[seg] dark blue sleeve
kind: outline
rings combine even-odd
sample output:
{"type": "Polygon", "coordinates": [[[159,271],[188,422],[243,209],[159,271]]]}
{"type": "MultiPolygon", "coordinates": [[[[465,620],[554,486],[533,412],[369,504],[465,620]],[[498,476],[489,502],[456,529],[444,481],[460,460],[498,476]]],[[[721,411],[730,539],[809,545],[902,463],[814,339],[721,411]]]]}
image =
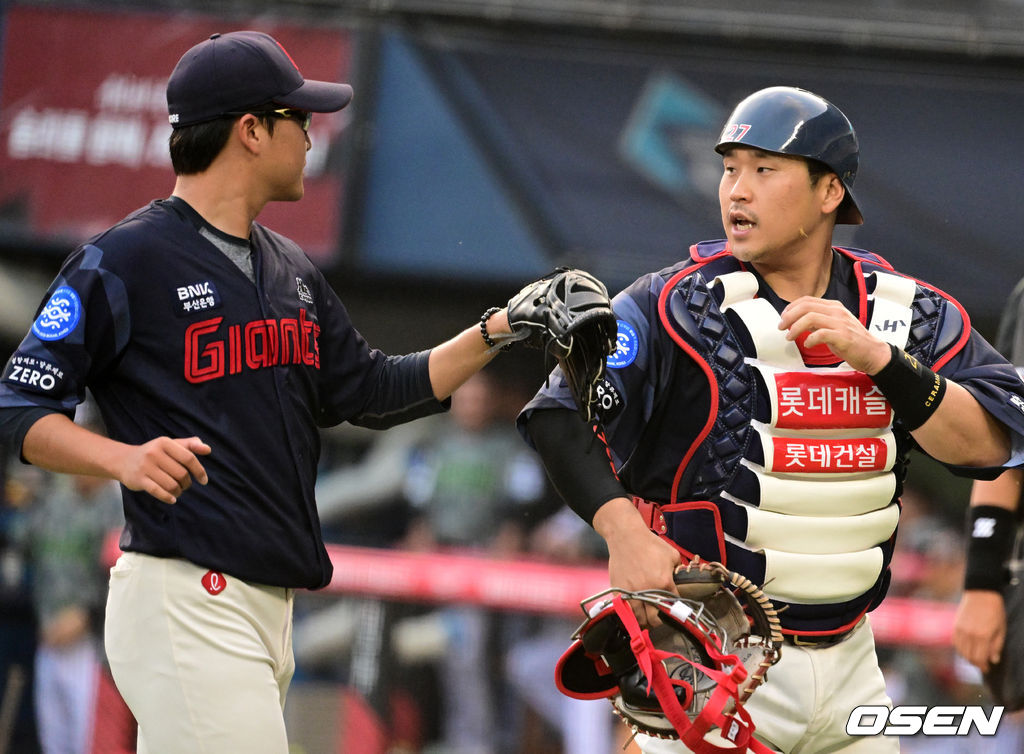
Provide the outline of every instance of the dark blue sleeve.
{"type": "Polygon", "coordinates": [[[374,429],[382,429],[447,410],[451,400],[439,401],[434,397],[429,375],[428,364],[430,350],[401,356],[387,356],[379,372],[370,400],[358,416],[350,420],[354,424],[374,429]]]}
{"type": "MultiPolygon", "coordinates": [[[[1014,367],[990,344],[973,329],[964,347],[946,364],[939,369],[939,373],[963,386],[992,416],[1005,425],[1010,434],[1011,444],[1011,457],[1004,467],[1014,467],[1024,465],[1024,382],[1014,367]]],[[[992,474],[979,475],[979,470],[971,470],[960,467],[950,467],[958,474],[983,478],[992,474]]]]}
{"type": "Polygon", "coordinates": [[[38,420],[47,415],[55,412],[44,408],[29,406],[0,408],[0,447],[16,450],[22,459],[21,452],[25,436],[29,430],[38,420]]]}
{"type": "Polygon", "coordinates": [[[321,367],[320,379],[321,413],[317,423],[324,428],[345,421],[375,429],[382,429],[445,410],[449,403],[439,401],[434,397],[428,370],[429,351],[399,356],[389,356],[369,346],[352,322],[344,305],[321,276],[318,280],[318,309],[321,329],[319,340],[321,367]]]}
{"type": "MultiPolygon", "coordinates": [[[[84,245],[69,257],[45,295],[29,332],[9,359],[0,378],[0,409],[41,408],[73,416],[76,406],[84,400],[86,386],[90,380],[114,364],[127,343],[130,329],[130,315],[123,281],[104,267],[103,251],[95,245],[84,245]]],[[[18,426],[18,422],[4,421],[5,426],[18,426]]]]}

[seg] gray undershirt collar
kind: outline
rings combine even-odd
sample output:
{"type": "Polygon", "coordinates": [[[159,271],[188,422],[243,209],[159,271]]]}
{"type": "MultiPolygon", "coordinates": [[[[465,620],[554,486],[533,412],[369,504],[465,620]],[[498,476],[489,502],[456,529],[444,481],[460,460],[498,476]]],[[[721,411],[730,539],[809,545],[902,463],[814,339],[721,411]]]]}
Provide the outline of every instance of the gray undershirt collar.
{"type": "Polygon", "coordinates": [[[206,227],[199,227],[199,233],[208,240],[229,258],[246,276],[250,281],[255,283],[255,279],[251,249],[248,242],[230,240],[206,227]]]}

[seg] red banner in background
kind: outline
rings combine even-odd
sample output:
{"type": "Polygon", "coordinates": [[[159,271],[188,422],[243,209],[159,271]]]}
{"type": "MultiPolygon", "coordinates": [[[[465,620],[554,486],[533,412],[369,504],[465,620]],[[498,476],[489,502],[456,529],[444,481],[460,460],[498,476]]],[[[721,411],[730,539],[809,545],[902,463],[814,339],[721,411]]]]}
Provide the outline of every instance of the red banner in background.
{"type": "MultiPolygon", "coordinates": [[[[540,561],[483,557],[475,551],[415,552],[394,549],[328,545],[327,549],[334,567],[334,577],[328,587],[311,593],[326,596],[357,595],[399,601],[439,604],[456,603],[476,604],[492,608],[584,618],[580,601],[608,587],[608,572],[605,566],[572,566],[540,561]]],[[[879,644],[951,649],[955,604],[930,600],[890,597],[870,614],[875,639],[879,644]]],[[[118,540],[120,530],[108,536],[102,557],[104,566],[112,566],[120,554],[118,540]]]]}
{"type": "MultiPolygon", "coordinates": [[[[216,17],[165,13],[115,12],[49,8],[14,7],[6,14],[0,98],[0,219],[22,225],[27,235],[78,244],[151,200],[169,195],[174,183],[167,147],[169,133],[165,93],[167,77],[184,51],[213,33],[250,28],[272,34],[291,54],[306,78],[347,82],[351,63],[351,35],[344,30],[275,22],[266,18],[227,21],[216,17]]],[[[317,263],[326,264],[339,247],[343,180],[335,157],[337,144],[347,123],[347,112],[314,116],[310,132],[313,147],[307,156],[305,196],[300,202],[269,204],[258,221],[296,240],[317,263]]]]}

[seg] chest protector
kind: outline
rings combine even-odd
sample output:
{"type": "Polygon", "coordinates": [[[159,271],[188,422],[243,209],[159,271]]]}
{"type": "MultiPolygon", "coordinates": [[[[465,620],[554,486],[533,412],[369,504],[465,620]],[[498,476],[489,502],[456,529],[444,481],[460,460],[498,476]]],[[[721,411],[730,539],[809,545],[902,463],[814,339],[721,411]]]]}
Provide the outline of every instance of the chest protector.
{"type": "MultiPolygon", "coordinates": [[[[701,244],[692,250],[697,264],[679,272],[667,283],[659,305],[662,322],[675,342],[702,368],[711,386],[711,409],[705,428],[678,467],[671,500],[659,506],[654,528],[684,552],[722,563],[761,585],[775,604],[789,606],[780,612],[784,631],[826,635],[849,629],[885,595],[900,509],[898,497],[911,440],[906,432],[894,429],[891,407],[869,376],[850,367],[824,347],[804,351],[778,328],[780,316],[768,300],[757,297],[758,280],[718,244],[701,244]]],[[[896,272],[880,257],[860,250],[836,249],[853,261],[860,302],[858,316],[871,332],[936,369],[961,349],[969,334],[965,313],[953,300],[896,272]]]]}

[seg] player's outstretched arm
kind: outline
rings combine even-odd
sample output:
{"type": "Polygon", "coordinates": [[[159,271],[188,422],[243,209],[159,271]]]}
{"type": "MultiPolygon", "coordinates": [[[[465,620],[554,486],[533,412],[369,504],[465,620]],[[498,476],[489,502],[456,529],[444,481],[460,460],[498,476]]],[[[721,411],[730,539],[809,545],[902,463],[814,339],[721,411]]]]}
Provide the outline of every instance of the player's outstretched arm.
{"type": "Polygon", "coordinates": [[[615,348],[616,320],[607,290],[602,282],[586,271],[561,266],[551,273],[526,285],[512,297],[505,308],[492,307],[483,314],[478,326],[469,328],[432,351],[429,362],[430,378],[435,398],[443,400],[469,377],[488,363],[499,351],[510,347],[516,342],[548,352],[558,361],[581,413],[588,422],[591,417],[595,386],[603,373],[606,358],[615,348]]]}
{"type": "MultiPolygon", "coordinates": [[[[474,374],[488,364],[498,353],[500,349],[489,347],[483,338],[480,326],[474,325],[453,338],[433,348],[429,357],[429,373],[434,395],[438,400],[444,400],[474,374]]],[[[490,337],[500,340],[511,335],[506,309],[500,309],[489,317],[486,322],[486,331],[490,337]]]]}
{"type": "Polygon", "coordinates": [[[946,382],[946,392],[934,413],[923,425],[912,431],[912,435],[923,450],[936,459],[950,464],[982,468],[1000,466],[1010,458],[1010,442],[1008,430],[982,407],[974,397],[962,386],[950,380],[946,382]]]}
{"type": "Polygon", "coordinates": [[[97,434],[75,424],[64,415],[55,413],[46,415],[34,423],[25,436],[22,448],[22,456],[32,464],[53,472],[92,475],[112,478],[132,491],[143,491],[166,503],[174,503],[182,492],[191,486],[193,479],[203,485],[208,482],[207,474],[197,456],[210,454],[211,448],[196,437],[174,439],[161,436],[142,445],[128,445],[97,434]]]}
{"type": "Polygon", "coordinates": [[[1016,511],[1020,497],[1024,473],[1019,469],[1010,469],[994,480],[975,482],[972,488],[969,515],[967,565],[964,591],[956,612],[953,635],[954,647],[961,656],[985,672],[1000,658],[1006,635],[1006,614],[1002,591],[1007,575],[1003,561],[1007,558],[1016,527],[1016,511]]]}
{"type": "Polygon", "coordinates": [[[1010,456],[1009,433],[1003,425],[991,416],[965,388],[955,382],[939,377],[911,357],[873,335],[838,301],[801,296],[782,311],[779,327],[787,331],[787,338],[794,340],[807,332],[805,347],[823,344],[852,367],[873,377],[892,406],[897,416],[911,432],[916,442],[932,457],[949,464],[976,467],[993,467],[1003,465],[1010,456]]]}

